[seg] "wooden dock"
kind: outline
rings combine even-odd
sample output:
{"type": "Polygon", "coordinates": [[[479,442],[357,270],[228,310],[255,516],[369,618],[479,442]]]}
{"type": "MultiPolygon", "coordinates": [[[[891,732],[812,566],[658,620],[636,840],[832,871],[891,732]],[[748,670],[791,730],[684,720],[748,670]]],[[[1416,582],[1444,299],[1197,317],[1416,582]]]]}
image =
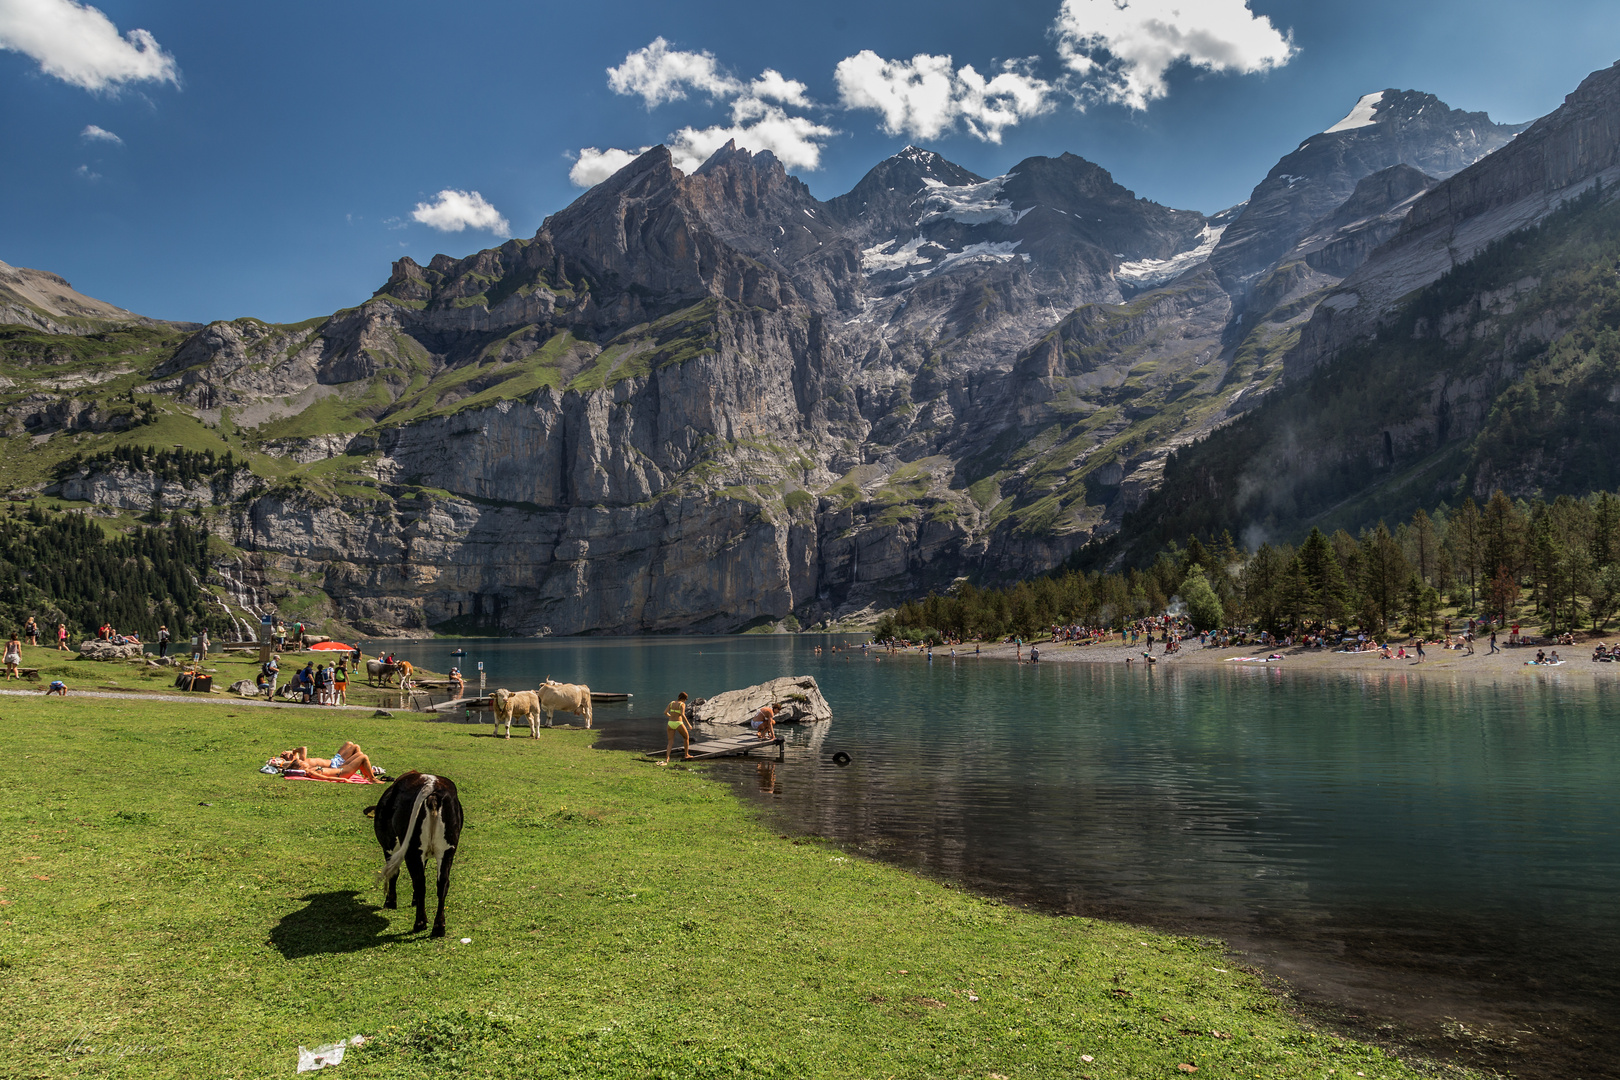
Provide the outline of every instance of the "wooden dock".
{"type": "MultiPolygon", "coordinates": [[[[745,756],[760,750],[774,750],[777,759],[782,760],[786,738],[780,735],[768,740],[763,740],[752,734],[713,738],[702,742],[693,741],[690,748],[690,760],[697,760],[733,756],[745,756]]],[[[649,758],[660,758],[666,752],[662,749],[645,752],[643,756],[649,758]]],[[[683,745],[678,743],[671,752],[671,760],[679,760],[676,756],[683,751],[683,745]]]]}

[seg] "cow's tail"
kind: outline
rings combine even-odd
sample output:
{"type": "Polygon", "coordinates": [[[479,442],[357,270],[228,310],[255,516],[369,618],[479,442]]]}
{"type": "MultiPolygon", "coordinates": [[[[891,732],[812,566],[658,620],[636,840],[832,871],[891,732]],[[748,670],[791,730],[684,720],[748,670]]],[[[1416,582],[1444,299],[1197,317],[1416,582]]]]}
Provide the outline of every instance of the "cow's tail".
{"type": "Polygon", "coordinates": [[[385,882],[396,877],[408,851],[410,841],[414,833],[425,803],[434,789],[436,778],[431,775],[424,775],[423,783],[414,802],[407,825],[394,850],[389,856],[378,879],[385,882]]]}
{"type": "Polygon", "coordinates": [[[587,685],[580,684],[578,688],[580,694],[582,714],[587,729],[591,729],[593,717],[591,691],[587,685]]]}

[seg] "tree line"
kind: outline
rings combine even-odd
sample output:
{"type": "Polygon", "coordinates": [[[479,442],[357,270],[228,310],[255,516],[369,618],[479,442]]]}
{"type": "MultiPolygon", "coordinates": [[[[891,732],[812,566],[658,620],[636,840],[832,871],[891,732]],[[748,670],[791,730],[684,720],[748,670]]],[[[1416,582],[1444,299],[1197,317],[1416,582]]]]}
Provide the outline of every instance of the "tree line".
{"type": "Polygon", "coordinates": [[[138,526],[123,535],[110,536],[89,516],[77,513],[56,513],[31,504],[25,510],[14,506],[0,517],[0,632],[19,630],[30,615],[39,621],[45,640],[53,641],[56,623],[64,623],[76,638],[105,623],[151,640],[162,624],[178,638],[206,629],[217,635],[232,630],[228,615],[203,587],[207,572],[208,532],[176,515],[163,526],[138,526]]]}
{"type": "Polygon", "coordinates": [[[219,456],[211,449],[195,451],[182,448],[162,449],[152,446],[122,445],[86,456],[75,455],[64,461],[58,470],[59,476],[67,476],[85,467],[92,468],[112,464],[122,464],[134,471],[152,473],[165,480],[188,483],[209,478],[221,473],[229,475],[240,469],[248,468],[247,461],[237,459],[230,450],[219,456]]]}
{"type": "Polygon", "coordinates": [[[1064,569],[1002,588],[980,587],[965,581],[947,592],[904,603],[877,627],[878,636],[912,639],[1030,637],[1057,624],[1120,629],[1140,619],[1169,611],[1187,616],[1199,630],[1239,625],[1281,633],[1331,628],[1357,629],[1382,638],[1395,626],[1403,633],[1435,633],[1446,610],[1506,622],[1528,615],[1546,633],[1606,628],[1620,611],[1620,499],[1605,491],[1582,498],[1512,499],[1499,490],[1481,506],[1470,497],[1455,509],[1443,504],[1390,528],[1383,521],[1354,537],[1342,529],[1329,535],[1315,528],[1298,544],[1261,542],[1252,552],[1239,547],[1230,533],[1168,545],[1147,565],[1106,572],[1064,569]]]}

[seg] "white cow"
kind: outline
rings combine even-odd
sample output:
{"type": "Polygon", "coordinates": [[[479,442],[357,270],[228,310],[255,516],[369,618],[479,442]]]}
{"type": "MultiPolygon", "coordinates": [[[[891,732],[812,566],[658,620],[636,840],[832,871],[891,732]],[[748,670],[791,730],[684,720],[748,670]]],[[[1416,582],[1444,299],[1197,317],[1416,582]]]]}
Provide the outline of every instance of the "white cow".
{"type": "MultiPolygon", "coordinates": [[[[558,711],[570,713],[583,717],[587,730],[591,727],[593,717],[590,690],[587,685],[557,683],[548,678],[539,689],[539,708],[546,712],[545,724],[548,728],[552,726],[554,713],[558,711]]],[[[535,728],[534,734],[538,738],[538,730],[532,718],[530,726],[535,728]]]]}
{"type": "Polygon", "coordinates": [[[528,719],[533,737],[538,737],[536,727],[541,706],[539,695],[534,691],[523,691],[513,692],[499,687],[491,695],[492,710],[495,717],[495,734],[499,734],[503,718],[506,725],[506,738],[510,740],[510,731],[514,714],[528,719]]]}

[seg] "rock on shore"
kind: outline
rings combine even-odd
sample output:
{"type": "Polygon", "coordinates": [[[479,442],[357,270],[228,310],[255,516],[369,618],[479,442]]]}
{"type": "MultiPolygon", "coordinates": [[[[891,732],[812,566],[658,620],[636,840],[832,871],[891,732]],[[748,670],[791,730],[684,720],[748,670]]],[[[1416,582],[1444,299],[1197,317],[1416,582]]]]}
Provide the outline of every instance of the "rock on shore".
{"type": "Polygon", "coordinates": [[[143,645],[136,643],[122,645],[98,639],[91,639],[82,642],[79,648],[82,659],[103,661],[141,658],[143,651],[143,645]]]}
{"type": "Polygon", "coordinates": [[[800,675],[780,678],[746,688],[724,692],[694,705],[690,712],[692,720],[698,723],[728,725],[743,725],[765,704],[778,704],[777,723],[818,723],[832,720],[832,712],[813,676],[800,675]]]}

